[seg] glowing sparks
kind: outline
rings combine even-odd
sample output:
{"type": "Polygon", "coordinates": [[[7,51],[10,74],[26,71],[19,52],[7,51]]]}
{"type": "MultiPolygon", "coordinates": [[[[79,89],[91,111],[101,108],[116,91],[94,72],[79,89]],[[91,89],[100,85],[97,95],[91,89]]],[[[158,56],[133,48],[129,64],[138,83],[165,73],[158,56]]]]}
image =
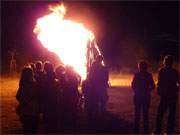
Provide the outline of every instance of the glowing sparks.
{"type": "Polygon", "coordinates": [[[90,42],[94,40],[94,34],[87,29],[86,29],[84,25],[80,23],[74,22],[70,20],[66,20],[63,18],[66,12],[65,6],[61,5],[59,6],[52,7],[48,8],[52,11],[52,13],[43,17],[38,19],[38,20],[33,32],[37,34],[38,41],[39,39],[42,44],[42,45],[50,51],[56,53],[64,64],[67,65],[67,64],[73,66],[76,71],[80,74],[83,79],[85,79],[86,75],[86,67],[87,61],[86,57],[87,49],[88,42],[91,41],[90,42]]]}

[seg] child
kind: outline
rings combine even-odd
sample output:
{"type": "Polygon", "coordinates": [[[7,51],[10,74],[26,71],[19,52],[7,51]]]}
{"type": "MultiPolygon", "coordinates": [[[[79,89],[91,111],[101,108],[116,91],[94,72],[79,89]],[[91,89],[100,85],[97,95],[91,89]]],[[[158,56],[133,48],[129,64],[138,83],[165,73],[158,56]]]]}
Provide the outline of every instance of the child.
{"type": "Polygon", "coordinates": [[[25,67],[22,72],[19,84],[19,88],[17,92],[16,99],[18,100],[19,104],[19,105],[17,108],[17,113],[19,114],[21,122],[22,122],[23,128],[23,132],[26,133],[37,133],[38,127],[38,118],[39,120],[38,113],[39,115],[38,110],[38,95],[36,89],[36,83],[34,80],[33,76],[33,72],[31,68],[29,67],[25,67]]]}
{"type": "Polygon", "coordinates": [[[132,83],[132,88],[134,91],[134,96],[135,114],[135,132],[138,133],[139,131],[139,127],[140,119],[141,109],[143,109],[144,125],[144,129],[145,133],[148,133],[149,126],[148,125],[148,113],[150,104],[150,100],[151,94],[150,96],[151,91],[155,88],[154,80],[153,79],[152,74],[147,71],[148,66],[146,62],[145,61],[141,61],[138,65],[138,67],[139,71],[134,75],[132,83]]]}

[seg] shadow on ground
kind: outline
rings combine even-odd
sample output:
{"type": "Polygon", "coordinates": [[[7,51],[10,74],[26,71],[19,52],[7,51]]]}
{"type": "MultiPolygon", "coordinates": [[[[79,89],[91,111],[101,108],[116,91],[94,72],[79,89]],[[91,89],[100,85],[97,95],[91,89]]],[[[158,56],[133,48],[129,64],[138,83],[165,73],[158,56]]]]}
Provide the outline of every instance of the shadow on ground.
{"type": "Polygon", "coordinates": [[[81,119],[80,121],[86,122],[84,123],[79,123],[77,130],[77,133],[104,133],[102,134],[107,133],[105,134],[118,133],[123,134],[132,133],[132,127],[133,127],[132,123],[128,123],[130,122],[123,120],[125,119],[120,118],[117,116],[109,112],[107,112],[104,116],[100,116],[95,120],[91,122],[89,122],[83,118],[79,118],[81,119]],[[85,120],[82,120],[83,119],[85,120]]]}

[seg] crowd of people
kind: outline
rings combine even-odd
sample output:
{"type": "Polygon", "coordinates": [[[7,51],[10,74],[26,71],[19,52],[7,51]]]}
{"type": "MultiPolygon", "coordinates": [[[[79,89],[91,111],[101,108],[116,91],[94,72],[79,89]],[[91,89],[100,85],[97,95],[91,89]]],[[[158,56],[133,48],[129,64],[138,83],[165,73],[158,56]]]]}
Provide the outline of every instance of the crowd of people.
{"type": "MultiPolygon", "coordinates": [[[[59,65],[55,70],[51,62],[46,62],[43,64],[40,60],[35,63],[31,63],[23,68],[16,97],[19,103],[17,107],[16,111],[19,116],[22,123],[24,133],[38,133],[40,117],[41,115],[45,126],[45,133],[72,132],[76,132],[77,121],[79,109],[82,109],[82,102],[84,102],[84,108],[89,123],[96,122],[97,117],[105,115],[106,110],[106,106],[108,99],[107,88],[109,87],[108,83],[109,77],[108,69],[104,65],[102,56],[97,56],[88,73],[86,80],[82,81],[80,77],[71,66],[59,65]]],[[[168,126],[168,133],[173,133],[175,125],[175,116],[179,85],[179,73],[172,67],[173,61],[172,56],[169,55],[164,58],[164,67],[159,72],[157,90],[160,97],[160,102],[157,113],[156,129],[155,133],[161,133],[163,115],[166,110],[169,109],[168,126]]],[[[141,61],[138,65],[138,72],[134,74],[132,82],[132,88],[134,91],[134,106],[135,110],[134,129],[134,133],[139,133],[141,109],[143,111],[144,129],[144,133],[149,133],[149,117],[148,117],[151,98],[151,91],[156,87],[151,73],[148,72],[148,65],[146,61],[141,61]]]]}
{"type": "Polygon", "coordinates": [[[78,113],[82,106],[83,98],[85,101],[84,108],[87,113],[89,121],[96,119],[98,115],[104,113],[107,99],[108,75],[108,71],[102,63],[102,56],[98,56],[88,73],[87,78],[82,84],[82,92],[79,89],[81,83],[81,79],[80,77],[71,66],[60,65],[54,70],[53,65],[49,62],[45,62],[44,64],[40,61],[35,63],[31,63],[24,67],[22,71],[16,98],[18,100],[19,104],[16,111],[19,116],[23,126],[23,133],[37,133],[39,124],[40,116],[42,116],[43,121],[45,128],[45,133],[72,132],[76,132],[76,125],[77,117],[78,113]]]}
{"type": "MultiPolygon", "coordinates": [[[[179,83],[180,83],[178,71],[173,68],[173,57],[170,55],[166,55],[163,62],[164,65],[160,70],[158,74],[157,90],[158,94],[160,97],[160,103],[158,107],[157,114],[156,122],[155,133],[160,134],[162,133],[162,123],[163,117],[166,111],[168,110],[169,114],[168,115],[167,129],[167,133],[174,133],[175,124],[176,108],[178,99],[179,83]]],[[[150,105],[151,97],[151,93],[154,88],[155,90],[155,84],[151,73],[148,72],[148,65],[146,61],[142,61],[138,64],[138,68],[139,70],[134,76],[132,82],[132,88],[134,91],[134,105],[135,111],[134,127],[134,131],[135,133],[139,133],[140,121],[140,119],[141,109],[143,112],[144,129],[144,133],[149,133],[149,116],[148,118],[150,105]]]]}

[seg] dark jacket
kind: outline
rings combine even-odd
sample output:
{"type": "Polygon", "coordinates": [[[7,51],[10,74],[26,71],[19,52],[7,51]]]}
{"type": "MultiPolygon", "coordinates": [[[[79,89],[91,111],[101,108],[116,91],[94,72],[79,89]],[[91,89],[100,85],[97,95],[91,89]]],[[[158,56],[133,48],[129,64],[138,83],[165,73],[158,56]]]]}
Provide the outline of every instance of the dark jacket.
{"type": "Polygon", "coordinates": [[[94,62],[90,70],[89,76],[90,82],[91,83],[93,87],[101,89],[106,89],[108,86],[108,82],[109,78],[108,69],[104,66],[101,64],[94,62]]]}
{"type": "Polygon", "coordinates": [[[29,82],[25,82],[22,84],[20,86],[18,90],[16,96],[17,101],[18,99],[19,104],[16,110],[19,115],[25,115],[34,116],[38,115],[39,111],[38,96],[36,85],[36,82],[35,81],[31,81],[29,82]]]}
{"type": "Polygon", "coordinates": [[[151,73],[145,72],[139,72],[135,73],[135,74],[133,78],[132,85],[132,89],[134,90],[135,96],[141,97],[145,97],[150,96],[150,93],[155,87],[154,81],[151,73]]]}
{"type": "Polygon", "coordinates": [[[162,98],[166,98],[170,99],[173,98],[177,98],[178,94],[178,91],[179,87],[178,89],[179,79],[179,75],[177,70],[176,72],[176,70],[172,68],[164,67],[165,68],[161,68],[159,72],[158,79],[158,85],[157,83],[158,88],[157,86],[158,93],[162,98]]]}

